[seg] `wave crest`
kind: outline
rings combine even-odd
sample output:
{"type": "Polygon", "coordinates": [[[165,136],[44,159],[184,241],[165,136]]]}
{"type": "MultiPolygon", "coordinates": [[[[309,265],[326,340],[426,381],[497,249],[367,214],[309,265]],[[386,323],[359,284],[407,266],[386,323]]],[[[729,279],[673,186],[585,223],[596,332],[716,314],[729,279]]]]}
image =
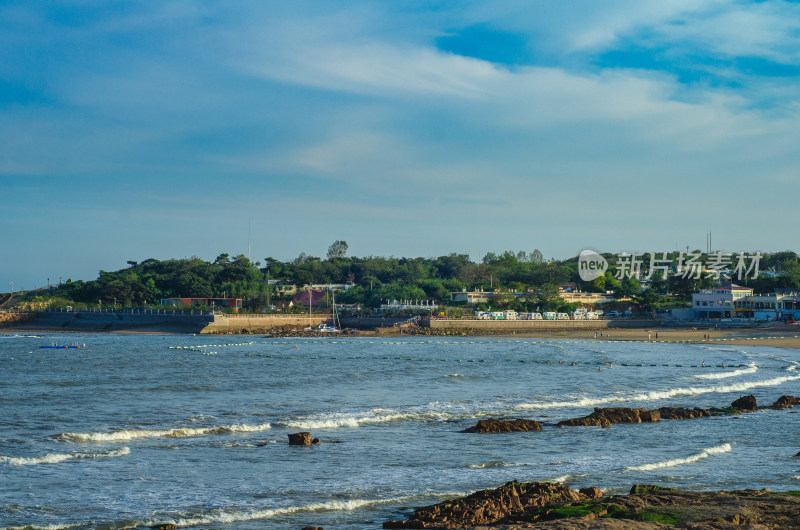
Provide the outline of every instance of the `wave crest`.
{"type": "Polygon", "coordinates": [[[103,452],[54,453],[38,457],[21,458],[0,456],[0,462],[4,462],[14,466],[19,466],[45,464],[54,464],[75,459],[91,459],[116,457],[128,455],[131,451],[127,446],[119,449],[103,452]]]}
{"type": "Polygon", "coordinates": [[[732,447],[730,443],[726,443],[721,445],[705,449],[699,453],[688,457],[675,459],[637,466],[632,466],[626,467],[627,470],[636,471],[649,471],[692,463],[713,455],[723,454],[731,451],[732,447]]]}
{"type": "Polygon", "coordinates": [[[739,376],[740,375],[752,374],[758,371],[758,367],[754,364],[750,364],[747,368],[730,371],[704,374],[698,374],[693,376],[694,378],[701,379],[721,379],[739,376]]]}
{"type": "Polygon", "coordinates": [[[187,527],[212,524],[230,524],[236,522],[248,521],[273,518],[273,517],[301,512],[330,511],[351,511],[369,506],[391,503],[400,503],[412,497],[399,497],[390,499],[385,499],[337,501],[330,501],[299,506],[295,506],[243,512],[221,512],[190,518],[181,518],[169,521],[145,521],[145,526],[152,526],[170,524],[180,527],[187,527]]]}
{"type": "Polygon", "coordinates": [[[270,423],[256,425],[234,425],[199,428],[177,428],[166,430],[125,430],[95,433],[64,433],[56,435],[55,438],[81,442],[116,442],[147,438],[175,438],[194,437],[207,435],[252,432],[261,432],[272,428],[270,423]]]}

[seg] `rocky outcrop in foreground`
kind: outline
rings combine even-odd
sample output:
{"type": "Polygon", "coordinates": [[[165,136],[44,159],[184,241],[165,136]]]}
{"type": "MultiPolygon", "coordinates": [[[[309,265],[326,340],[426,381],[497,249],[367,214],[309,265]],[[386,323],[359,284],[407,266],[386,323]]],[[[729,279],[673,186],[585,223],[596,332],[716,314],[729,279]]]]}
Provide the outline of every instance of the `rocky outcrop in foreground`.
{"type": "Polygon", "coordinates": [[[588,488],[577,491],[560,484],[510,482],[496,489],[480,491],[469,496],[418,509],[405,521],[389,521],[383,524],[383,528],[439,528],[444,529],[469,528],[481,525],[509,525],[502,528],[616,529],[631,528],[641,529],[688,528],[699,530],[744,528],[761,529],[794,528],[800,526],[800,492],[778,493],[751,490],[723,492],[696,492],[675,490],[653,486],[634,486],[628,495],[600,497],[597,488],[588,488]]]}
{"type": "Polygon", "coordinates": [[[499,433],[514,432],[537,431],[542,430],[542,423],[534,420],[520,419],[506,420],[494,418],[490,418],[483,420],[479,420],[477,424],[461,431],[463,433],[499,433]]]}
{"type": "Polygon", "coordinates": [[[407,521],[388,521],[383,524],[383,528],[464,528],[478,525],[498,523],[514,515],[520,516],[529,511],[538,509],[553,503],[564,503],[578,501],[588,501],[589,497],[562,484],[552,483],[521,483],[514,481],[492,490],[482,490],[463,498],[447,501],[434,505],[417,509],[407,521]]]}

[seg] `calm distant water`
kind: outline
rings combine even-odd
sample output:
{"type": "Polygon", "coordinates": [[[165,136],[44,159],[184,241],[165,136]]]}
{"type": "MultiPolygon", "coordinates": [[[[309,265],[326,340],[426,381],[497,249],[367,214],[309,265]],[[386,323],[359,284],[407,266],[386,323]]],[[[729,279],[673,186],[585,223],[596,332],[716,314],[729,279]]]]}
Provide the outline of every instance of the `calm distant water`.
{"type": "Polygon", "coordinates": [[[597,485],[608,492],[624,492],[634,483],[651,483],[695,489],[770,488],[774,490],[800,490],[800,407],[794,411],[760,411],[748,415],[597,428],[547,428],[540,432],[493,435],[462,434],[457,432],[487,416],[510,416],[552,421],[589,414],[594,406],[725,406],[739,396],[753,393],[764,406],[783,394],[800,395],[800,356],[797,351],[759,347],[468,338],[454,340],[294,339],[275,341],[258,337],[61,335],[0,336],[0,528],[25,526],[118,528],[172,522],[184,527],[223,528],[294,528],[314,524],[328,529],[379,528],[383,520],[402,517],[409,509],[516,479],[561,481],[576,487],[597,485]],[[309,430],[326,443],[309,448],[288,446],[287,433],[309,430]],[[39,349],[54,342],[87,344],[83,349],[39,349]]]}

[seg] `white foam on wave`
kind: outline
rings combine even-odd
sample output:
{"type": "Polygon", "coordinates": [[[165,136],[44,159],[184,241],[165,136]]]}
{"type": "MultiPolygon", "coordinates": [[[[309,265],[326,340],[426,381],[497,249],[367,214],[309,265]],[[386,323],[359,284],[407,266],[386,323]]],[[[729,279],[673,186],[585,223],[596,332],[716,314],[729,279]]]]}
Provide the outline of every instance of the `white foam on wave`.
{"type": "Polygon", "coordinates": [[[502,467],[511,467],[524,466],[525,464],[510,462],[496,461],[480,464],[473,464],[468,466],[469,469],[484,469],[502,467]]]}
{"type": "Polygon", "coordinates": [[[632,402],[655,401],[663,400],[681,396],[689,396],[712,393],[725,393],[740,392],[760,387],[777,386],[787,382],[800,380],[800,376],[783,376],[764,380],[743,382],[705,387],[684,387],[633,394],[602,397],[588,397],[565,401],[559,401],[540,403],[522,403],[513,407],[521,410],[538,409],[589,407],[621,402],[632,402]]]}
{"type": "Polygon", "coordinates": [[[721,372],[717,372],[702,374],[698,374],[693,376],[694,378],[701,379],[722,379],[734,377],[741,375],[751,374],[758,371],[758,367],[753,363],[746,368],[736,370],[721,372]]]}
{"type": "Polygon", "coordinates": [[[270,423],[256,425],[248,425],[244,424],[198,428],[177,428],[166,430],[122,430],[103,433],[63,433],[55,436],[57,438],[81,442],[118,442],[144,438],[174,438],[195,437],[209,435],[254,432],[260,432],[271,429],[270,423]]]}
{"type": "Polygon", "coordinates": [[[386,499],[335,501],[316,503],[300,506],[294,506],[261,510],[257,510],[238,512],[232,512],[220,511],[216,513],[194,517],[180,518],[168,521],[146,521],[144,525],[149,526],[173,524],[179,527],[187,527],[212,524],[230,524],[236,522],[248,521],[273,518],[279,516],[303,512],[332,511],[351,511],[370,506],[391,503],[400,503],[412,497],[397,497],[399,498],[386,499]]]}
{"type": "Polygon", "coordinates": [[[65,530],[68,528],[76,528],[80,526],[84,526],[86,525],[74,524],[50,524],[45,526],[41,526],[33,524],[32,525],[22,526],[3,526],[0,530],[65,530]]]}
{"type": "Polygon", "coordinates": [[[721,445],[705,449],[699,453],[688,457],[675,459],[637,466],[632,466],[626,467],[627,470],[636,471],[649,471],[692,463],[711,456],[727,453],[732,450],[731,444],[727,443],[721,445]]]}
{"type": "Polygon", "coordinates": [[[70,460],[79,459],[91,459],[117,457],[128,455],[131,451],[127,446],[119,449],[103,452],[86,452],[64,453],[54,453],[38,457],[21,458],[0,456],[0,462],[4,462],[14,466],[19,466],[45,464],[54,464],[70,460]]]}
{"type": "Polygon", "coordinates": [[[564,483],[568,481],[570,477],[570,475],[563,475],[550,480],[549,481],[549,482],[562,483],[564,483]]]}
{"type": "Polygon", "coordinates": [[[430,422],[458,419],[475,416],[473,412],[464,409],[463,404],[455,402],[436,402],[402,409],[375,408],[371,410],[320,414],[288,421],[281,424],[287,427],[308,430],[316,429],[355,428],[364,425],[385,423],[405,420],[409,421],[430,422]]]}

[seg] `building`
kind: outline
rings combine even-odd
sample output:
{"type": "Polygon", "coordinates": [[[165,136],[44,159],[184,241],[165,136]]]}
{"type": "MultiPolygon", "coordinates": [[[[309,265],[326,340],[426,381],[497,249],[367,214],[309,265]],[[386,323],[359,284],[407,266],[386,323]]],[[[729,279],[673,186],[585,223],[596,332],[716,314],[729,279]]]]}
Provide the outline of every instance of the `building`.
{"type": "Polygon", "coordinates": [[[450,293],[450,301],[460,302],[464,302],[468,305],[474,305],[480,303],[487,302],[492,293],[488,293],[481,290],[471,292],[464,290],[466,291],[454,292],[450,293]]]}
{"type": "Polygon", "coordinates": [[[571,292],[563,291],[559,291],[559,297],[567,303],[591,306],[598,304],[615,301],[613,294],[613,292],[603,293],[590,293],[578,291],[571,292]]]}
{"type": "Polygon", "coordinates": [[[800,320],[800,291],[782,290],[776,290],[776,292],[765,294],[748,296],[741,298],[734,303],[734,313],[736,317],[770,321],[781,320],[800,320]]]}
{"type": "Polygon", "coordinates": [[[237,313],[242,306],[242,299],[236,298],[205,298],[183,297],[177,297],[175,298],[169,298],[161,299],[161,307],[168,307],[188,308],[204,306],[208,308],[233,308],[237,313]]]}
{"type": "Polygon", "coordinates": [[[702,320],[711,319],[733,318],[735,316],[734,307],[734,303],[746,297],[754,295],[751,288],[739,286],[731,283],[727,283],[710,289],[703,289],[692,295],[692,306],[694,318],[702,320]]]}
{"type": "Polygon", "coordinates": [[[319,289],[308,289],[305,291],[294,295],[292,300],[296,305],[301,304],[307,307],[311,306],[318,307],[326,305],[326,293],[319,289]]]}

